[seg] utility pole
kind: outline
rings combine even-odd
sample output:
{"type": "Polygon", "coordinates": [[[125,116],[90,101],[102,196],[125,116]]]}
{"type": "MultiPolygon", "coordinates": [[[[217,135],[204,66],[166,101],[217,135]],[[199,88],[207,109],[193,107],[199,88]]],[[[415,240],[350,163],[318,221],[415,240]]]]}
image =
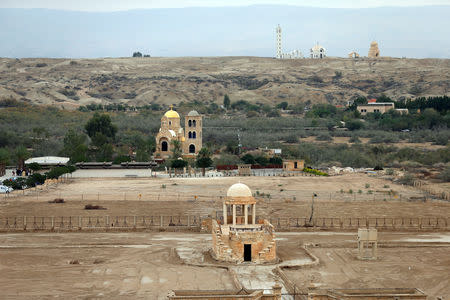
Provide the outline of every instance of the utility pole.
{"type": "Polygon", "coordinates": [[[314,198],[317,197],[317,194],[313,193],[312,197],[311,210],[311,214],[309,220],[310,225],[311,223],[313,218],[314,210],[314,198]]]}

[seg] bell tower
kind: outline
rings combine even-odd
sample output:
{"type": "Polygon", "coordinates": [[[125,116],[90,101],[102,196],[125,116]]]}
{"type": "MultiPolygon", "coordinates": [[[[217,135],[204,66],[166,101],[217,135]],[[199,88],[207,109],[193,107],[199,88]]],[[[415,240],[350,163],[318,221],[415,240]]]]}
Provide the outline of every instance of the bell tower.
{"type": "Polygon", "coordinates": [[[202,147],[202,116],[196,111],[194,110],[189,112],[187,116],[185,116],[185,140],[183,144],[183,150],[184,154],[190,156],[196,156],[202,147]]]}

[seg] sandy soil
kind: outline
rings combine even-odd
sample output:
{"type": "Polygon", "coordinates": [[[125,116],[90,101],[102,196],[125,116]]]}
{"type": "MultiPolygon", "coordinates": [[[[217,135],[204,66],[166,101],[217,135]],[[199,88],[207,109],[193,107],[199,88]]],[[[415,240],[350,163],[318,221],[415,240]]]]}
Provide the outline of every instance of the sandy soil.
{"type": "MultiPolygon", "coordinates": [[[[0,261],[2,296],[7,299],[46,299],[50,297],[77,299],[164,299],[171,289],[234,289],[230,274],[224,269],[212,267],[200,267],[188,266],[183,262],[198,261],[200,254],[208,248],[212,237],[208,234],[162,233],[22,233],[0,235],[0,261]],[[174,253],[180,253],[181,260],[174,253]],[[77,260],[79,264],[68,263],[77,260]]],[[[379,237],[381,244],[379,251],[380,259],[376,261],[360,261],[356,259],[355,233],[309,232],[305,233],[277,233],[278,253],[283,260],[305,260],[305,252],[299,246],[308,242],[318,245],[309,250],[322,261],[318,266],[285,271],[289,278],[297,284],[300,289],[305,289],[313,283],[320,287],[416,287],[421,289],[433,299],[438,296],[450,295],[449,285],[450,262],[448,254],[450,234],[380,233],[379,237]],[[428,244],[429,239],[435,241],[432,245],[428,244]],[[386,247],[395,244],[395,248],[386,247]]],[[[261,271],[258,267],[242,265],[233,269],[238,273],[238,278],[244,286],[261,288],[277,279],[267,266],[267,273],[261,271]]]]}
{"type": "Polygon", "coordinates": [[[289,216],[294,217],[308,217],[310,213],[312,193],[316,193],[315,217],[423,217],[450,216],[450,203],[441,201],[417,202],[406,202],[411,197],[422,197],[424,192],[410,187],[397,185],[385,180],[361,174],[349,174],[349,175],[329,177],[269,177],[181,178],[74,178],[68,182],[45,188],[41,191],[17,191],[9,198],[3,197],[0,201],[0,217],[10,216],[52,216],[105,215],[151,215],[210,214],[215,210],[222,210],[221,197],[226,195],[228,187],[239,181],[248,185],[254,193],[259,193],[257,209],[260,216],[269,217],[289,216]],[[83,209],[86,204],[102,205],[106,210],[87,211],[83,209]],[[51,204],[46,202],[56,198],[65,198],[66,204],[51,204]],[[390,189],[396,192],[395,197],[387,194],[390,189]],[[269,198],[261,194],[271,194],[269,198]],[[353,195],[347,192],[353,189],[353,195]],[[374,194],[368,194],[369,189],[374,194]],[[371,186],[366,188],[366,184],[371,186]]]}

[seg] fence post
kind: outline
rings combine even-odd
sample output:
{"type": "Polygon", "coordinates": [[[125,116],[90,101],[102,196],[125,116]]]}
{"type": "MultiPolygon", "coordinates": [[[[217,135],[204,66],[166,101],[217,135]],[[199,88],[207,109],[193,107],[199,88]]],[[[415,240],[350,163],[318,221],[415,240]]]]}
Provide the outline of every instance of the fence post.
{"type": "Polygon", "coordinates": [[[78,219],[78,225],[80,231],[82,228],[82,218],[80,215],[78,219]]]}
{"type": "Polygon", "coordinates": [[[106,228],[108,229],[110,225],[109,224],[109,216],[106,216],[106,228]]]}
{"type": "Polygon", "coordinates": [[[28,229],[27,228],[27,218],[25,215],[23,218],[23,222],[24,230],[28,229]]]}
{"type": "Polygon", "coordinates": [[[187,226],[190,227],[190,215],[188,215],[187,218],[187,226]]]}
{"type": "Polygon", "coordinates": [[[135,230],[136,228],[136,216],[133,216],[133,226],[135,230]]]}
{"type": "Polygon", "coordinates": [[[160,219],[160,227],[163,227],[163,217],[161,214],[160,219]]]}
{"type": "Polygon", "coordinates": [[[51,220],[51,230],[54,230],[54,218],[52,215],[51,220]]]}

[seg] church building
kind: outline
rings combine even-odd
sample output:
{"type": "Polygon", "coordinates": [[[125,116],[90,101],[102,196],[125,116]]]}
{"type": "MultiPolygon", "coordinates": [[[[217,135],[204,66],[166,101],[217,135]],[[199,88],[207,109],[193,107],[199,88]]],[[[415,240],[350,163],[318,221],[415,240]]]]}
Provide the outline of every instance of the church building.
{"type": "Polygon", "coordinates": [[[202,116],[195,110],[190,111],[186,117],[185,115],[185,130],[181,126],[180,114],[173,110],[173,106],[168,110],[161,119],[161,126],[156,137],[156,146],[155,157],[168,158],[172,155],[173,146],[172,142],[176,140],[180,142],[183,156],[186,157],[195,157],[202,147],[202,116]]]}

